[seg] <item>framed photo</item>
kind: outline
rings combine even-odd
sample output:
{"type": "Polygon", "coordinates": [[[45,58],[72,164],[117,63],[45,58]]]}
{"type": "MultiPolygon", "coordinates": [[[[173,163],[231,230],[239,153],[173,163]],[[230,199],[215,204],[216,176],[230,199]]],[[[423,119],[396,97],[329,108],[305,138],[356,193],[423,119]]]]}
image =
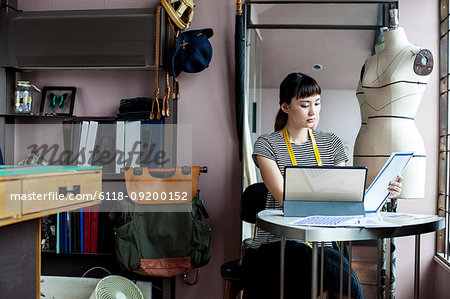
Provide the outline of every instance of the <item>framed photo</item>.
{"type": "Polygon", "coordinates": [[[73,114],[74,105],[76,92],[76,88],[74,87],[45,86],[44,86],[42,90],[42,97],[40,107],[40,115],[53,115],[72,116],[73,114]]]}

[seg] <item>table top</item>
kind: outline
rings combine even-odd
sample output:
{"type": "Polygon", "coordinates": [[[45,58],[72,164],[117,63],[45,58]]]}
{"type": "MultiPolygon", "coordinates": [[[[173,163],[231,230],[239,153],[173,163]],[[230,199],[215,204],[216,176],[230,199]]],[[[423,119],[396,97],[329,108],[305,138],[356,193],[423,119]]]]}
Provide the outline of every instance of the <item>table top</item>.
{"type": "Polygon", "coordinates": [[[302,217],[284,217],[282,210],[268,210],[258,212],[256,224],[259,228],[276,235],[299,240],[304,240],[312,242],[343,241],[369,240],[376,239],[398,237],[422,234],[437,231],[445,227],[445,219],[434,215],[421,215],[400,213],[398,214],[384,212],[366,216],[369,217],[378,217],[382,220],[386,221],[398,226],[362,227],[328,227],[304,226],[292,225],[294,221],[302,219],[302,217]]]}
{"type": "Polygon", "coordinates": [[[102,169],[102,166],[73,166],[51,165],[43,165],[45,166],[39,165],[34,166],[20,165],[0,165],[0,176],[22,175],[31,174],[42,173],[65,172],[74,172],[78,171],[87,170],[102,169]]]}

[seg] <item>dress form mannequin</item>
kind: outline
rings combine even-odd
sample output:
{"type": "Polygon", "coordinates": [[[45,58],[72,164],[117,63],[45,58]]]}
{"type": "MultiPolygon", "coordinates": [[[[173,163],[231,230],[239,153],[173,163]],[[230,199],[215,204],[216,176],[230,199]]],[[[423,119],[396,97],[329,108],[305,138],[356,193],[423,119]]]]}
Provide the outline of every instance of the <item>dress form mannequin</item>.
{"type": "Polygon", "coordinates": [[[391,28],[384,33],[385,45],[384,49],[367,59],[361,73],[361,84],[367,103],[368,120],[366,129],[360,135],[358,147],[358,153],[355,157],[355,165],[364,165],[368,167],[368,183],[371,183],[391,153],[398,151],[414,151],[414,156],[404,173],[403,190],[401,198],[424,198],[426,161],[425,150],[422,139],[415,125],[414,118],[433,67],[433,58],[431,52],[412,44],[408,41],[403,28],[399,27],[396,18],[396,14],[391,14],[391,28]]]}
{"type": "MultiPolygon", "coordinates": [[[[361,80],[359,80],[356,90],[356,96],[359,104],[361,117],[361,126],[355,141],[354,150],[354,152],[353,152],[355,156],[359,155],[360,151],[360,143],[361,137],[363,134],[367,125],[368,119],[367,103],[366,98],[364,92],[362,88],[361,80]]],[[[375,48],[375,53],[379,53],[384,47],[384,41],[381,43],[376,45],[375,48]]],[[[354,157],[354,162],[356,158],[359,162],[359,157],[354,157]]],[[[354,165],[361,165],[359,164],[355,164],[355,161],[354,165]]],[[[386,27],[382,27],[386,29],[388,28],[386,27]]]]}

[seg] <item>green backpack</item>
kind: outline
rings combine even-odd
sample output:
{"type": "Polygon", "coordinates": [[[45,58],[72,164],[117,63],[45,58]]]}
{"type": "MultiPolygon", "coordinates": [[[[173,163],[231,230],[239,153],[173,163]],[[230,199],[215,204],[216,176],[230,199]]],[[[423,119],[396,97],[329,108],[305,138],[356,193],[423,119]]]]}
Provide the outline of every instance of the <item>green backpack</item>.
{"type": "Polygon", "coordinates": [[[199,198],[199,190],[192,201],[192,212],[123,212],[120,217],[119,226],[114,229],[115,237],[116,255],[121,266],[133,272],[145,275],[160,277],[171,277],[187,273],[191,269],[202,267],[208,263],[211,257],[211,245],[210,226],[202,220],[202,215],[206,219],[208,216],[202,202],[199,198]]]}

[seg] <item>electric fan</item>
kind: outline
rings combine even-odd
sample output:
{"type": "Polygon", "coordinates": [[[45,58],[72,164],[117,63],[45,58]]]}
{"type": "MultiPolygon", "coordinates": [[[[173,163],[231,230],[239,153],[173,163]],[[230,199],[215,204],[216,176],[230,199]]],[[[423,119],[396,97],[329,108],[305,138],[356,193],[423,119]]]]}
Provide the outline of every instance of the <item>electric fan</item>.
{"type": "Polygon", "coordinates": [[[120,276],[114,275],[110,275],[100,280],[97,285],[93,293],[91,294],[90,299],[144,299],[143,295],[139,288],[131,281],[126,278],[120,276]]]}

